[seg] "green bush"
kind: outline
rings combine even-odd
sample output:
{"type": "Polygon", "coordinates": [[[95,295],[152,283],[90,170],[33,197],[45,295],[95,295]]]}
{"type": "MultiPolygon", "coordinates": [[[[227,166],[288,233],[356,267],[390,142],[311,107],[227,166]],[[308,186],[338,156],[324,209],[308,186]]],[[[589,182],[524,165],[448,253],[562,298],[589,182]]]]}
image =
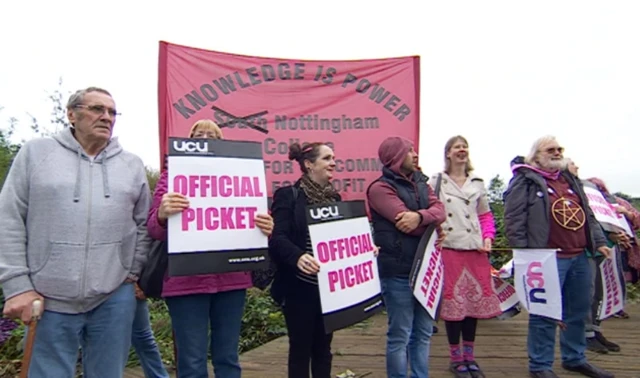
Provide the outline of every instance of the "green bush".
{"type": "Polygon", "coordinates": [[[491,263],[494,268],[499,269],[512,258],[512,253],[504,231],[504,207],[502,202],[496,202],[491,203],[491,209],[494,217],[496,232],[496,236],[492,246],[493,250],[490,256],[491,263]]]}
{"type": "Polygon", "coordinates": [[[627,283],[627,301],[630,303],[640,303],[640,281],[635,284],[627,283]]]}
{"type": "Polygon", "coordinates": [[[241,353],[255,348],[281,336],[286,334],[286,327],[284,317],[280,309],[275,303],[267,292],[264,292],[257,289],[250,289],[248,292],[246,305],[242,323],[241,335],[239,348],[241,353]]]}
{"type": "Polygon", "coordinates": [[[18,328],[14,329],[4,343],[0,343],[0,377],[12,377],[19,373],[20,364],[21,364],[22,353],[19,346],[24,336],[24,327],[21,323],[18,328]]]}

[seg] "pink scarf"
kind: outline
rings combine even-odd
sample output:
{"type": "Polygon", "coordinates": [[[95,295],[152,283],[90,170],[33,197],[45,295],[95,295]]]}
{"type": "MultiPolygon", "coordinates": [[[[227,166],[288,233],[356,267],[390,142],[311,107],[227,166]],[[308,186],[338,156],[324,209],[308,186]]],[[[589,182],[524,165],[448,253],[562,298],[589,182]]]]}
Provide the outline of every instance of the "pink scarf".
{"type": "Polygon", "coordinates": [[[526,168],[530,169],[544,177],[546,179],[553,180],[557,180],[561,172],[561,171],[548,172],[536,167],[526,164],[516,164],[512,166],[512,172],[514,172],[518,169],[523,167],[526,168]]]}

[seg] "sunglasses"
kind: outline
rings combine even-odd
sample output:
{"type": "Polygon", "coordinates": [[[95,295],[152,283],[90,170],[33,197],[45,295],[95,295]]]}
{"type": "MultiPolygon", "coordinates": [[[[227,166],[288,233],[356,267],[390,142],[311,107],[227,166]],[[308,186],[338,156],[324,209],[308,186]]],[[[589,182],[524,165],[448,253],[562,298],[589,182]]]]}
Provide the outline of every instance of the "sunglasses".
{"type": "Polygon", "coordinates": [[[556,151],[561,154],[564,152],[564,148],[562,147],[551,147],[544,150],[549,154],[554,154],[556,151]]]}

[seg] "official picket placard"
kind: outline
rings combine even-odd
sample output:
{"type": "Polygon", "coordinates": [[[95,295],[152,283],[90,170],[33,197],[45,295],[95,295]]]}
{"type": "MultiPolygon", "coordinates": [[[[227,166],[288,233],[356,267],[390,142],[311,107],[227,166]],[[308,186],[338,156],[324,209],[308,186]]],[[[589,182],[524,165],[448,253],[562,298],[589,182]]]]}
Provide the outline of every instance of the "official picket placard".
{"type": "Polygon", "coordinates": [[[288,146],[293,142],[327,142],[337,152],[336,167],[332,184],[345,200],[365,200],[367,186],[379,176],[382,167],[377,152],[379,144],[391,134],[409,139],[417,149],[419,137],[419,101],[420,87],[419,74],[420,60],[418,56],[381,59],[345,61],[317,61],[267,58],[224,53],[160,42],[159,53],[158,85],[160,160],[162,165],[169,136],[186,136],[191,126],[200,119],[210,119],[220,125],[227,140],[259,141],[263,152],[267,183],[267,196],[271,197],[277,188],[295,183],[300,173],[296,163],[288,160],[288,146]]]}
{"type": "Polygon", "coordinates": [[[599,319],[603,320],[621,311],[624,307],[624,294],[619,270],[616,262],[618,252],[620,253],[617,246],[612,249],[612,253],[610,258],[604,260],[599,267],[603,291],[603,296],[599,311],[599,319]]]}
{"type": "Polygon", "coordinates": [[[383,307],[380,282],[378,272],[377,259],[374,255],[374,245],[364,201],[347,201],[321,205],[307,206],[307,219],[314,255],[320,265],[320,271],[317,276],[326,333],[328,333],[347,327],[362,321],[381,311],[383,307]]]}
{"type": "Polygon", "coordinates": [[[170,216],[168,220],[168,268],[170,276],[178,276],[253,270],[268,267],[268,238],[255,225],[256,214],[267,214],[266,183],[260,143],[198,139],[170,138],[168,160],[168,191],[184,194],[189,199],[189,208],[178,214],[170,216]]]}
{"type": "Polygon", "coordinates": [[[444,280],[444,267],[441,248],[437,247],[435,243],[438,237],[435,225],[430,225],[425,232],[420,240],[412,268],[410,278],[410,284],[412,288],[414,296],[417,300],[425,309],[433,319],[438,320],[444,280]]]}
{"type": "Polygon", "coordinates": [[[514,283],[519,300],[529,313],[557,320],[562,320],[562,292],[560,286],[556,255],[556,250],[552,249],[531,249],[525,250],[513,249],[514,273],[514,283]]]}

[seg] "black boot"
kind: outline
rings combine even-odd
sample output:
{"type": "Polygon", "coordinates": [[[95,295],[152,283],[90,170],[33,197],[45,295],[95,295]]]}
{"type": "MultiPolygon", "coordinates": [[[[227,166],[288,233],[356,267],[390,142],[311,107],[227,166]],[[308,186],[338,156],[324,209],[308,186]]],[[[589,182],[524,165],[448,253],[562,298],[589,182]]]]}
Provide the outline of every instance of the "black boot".
{"type": "Polygon", "coordinates": [[[547,370],[543,371],[530,371],[529,374],[531,378],[560,378],[551,370],[547,370]]]}
{"type": "Polygon", "coordinates": [[[610,341],[607,340],[601,332],[595,332],[595,339],[609,351],[615,352],[619,352],[621,349],[619,345],[610,341]]]}
{"type": "Polygon", "coordinates": [[[586,362],[580,365],[574,366],[565,365],[563,362],[562,367],[566,370],[576,372],[591,378],[616,378],[613,374],[605,370],[599,368],[586,362]]]}
{"type": "Polygon", "coordinates": [[[586,339],[587,349],[590,351],[602,354],[607,354],[608,352],[608,348],[604,345],[595,337],[589,337],[586,339]]]}

